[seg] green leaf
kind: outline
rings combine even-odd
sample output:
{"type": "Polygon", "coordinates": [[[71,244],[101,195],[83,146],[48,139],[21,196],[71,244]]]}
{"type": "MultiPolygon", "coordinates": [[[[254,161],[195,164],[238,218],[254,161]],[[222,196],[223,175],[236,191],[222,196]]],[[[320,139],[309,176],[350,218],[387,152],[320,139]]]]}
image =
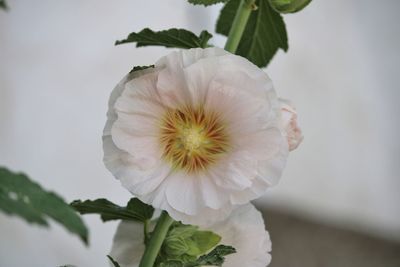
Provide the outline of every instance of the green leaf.
{"type": "Polygon", "coordinates": [[[194,262],[185,264],[184,266],[187,267],[194,267],[206,265],[218,266],[222,266],[225,260],[225,256],[235,253],[236,253],[236,250],[232,246],[220,245],[215,248],[209,253],[205,255],[201,256],[194,262]]]}
{"type": "Polygon", "coordinates": [[[132,198],[128,203],[126,207],[122,207],[115,204],[111,202],[106,199],[88,200],[83,201],[79,200],[73,201],[70,205],[77,210],[80,214],[100,214],[101,218],[104,222],[112,220],[119,220],[117,219],[126,220],[144,222],[147,220],[152,218],[154,211],[153,207],[142,202],[136,198],[132,198]]]}
{"type": "Polygon", "coordinates": [[[270,5],[278,12],[283,13],[294,13],[299,11],[305,8],[311,1],[312,0],[269,0],[270,5]]]}
{"type": "Polygon", "coordinates": [[[32,181],[25,175],[21,173],[15,173],[10,171],[5,168],[0,167],[0,210],[8,214],[14,214],[19,216],[31,223],[35,223],[44,226],[48,226],[48,217],[49,217],[58,222],[71,232],[78,235],[87,245],[88,239],[88,231],[80,217],[61,197],[52,192],[45,191],[40,185],[32,181]]]}
{"type": "MultiPolygon", "coordinates": [[[[271,8],[267,0],[258,0],[257,3],[258,7],[250,16],[238,48],[236,54],[245,57],[259,67],[266,67],[279,48],[283,49],[285,52],[288,49],[287,34],[284,22],[282,16],[271,8]]],[[[230,0],[224,7],[217,22],[216,31],[218,33],[228,36],[231,26],[240,2],[240,0],[230,0]]]]}
{"type": "Polygon", "coordinates": [[[8,10],[8,6],[5,0],[0,0],[0,8],[4,10],[8,10]]]}
{"type": "Polygon", "coordinates": [[[154,65],[149,65],[147,66],[134,66],[130,72],[128,73],[131,73],[137,71],[144,70],[149,68],[153,68],[156,66],[154,65]]]}
{"type": "Polygon", "coordinates": [[[119,263],[113,259],[110,255],[107,255],[107,256],[113,265],[115,267],[120,267],[119,263]]]}
{"type": "Polygon", "coordinates": [[[219,3],[225,3],[229,1],[230,0],[188,0],[189,2],[190,3],[196,5],[202,5],[207,6],[219,3]]]}
{"type": "Polygon", "coordinates": [[[200,254],[206,253],[208,251],[212,248],[216,246],[221,240],[220,236],[210,231],[197,231],[192,235],[192,239],[193,241],[197,246],[200,251],[200,254]]]}
{"type": "Polygon", "coordinates": [[[172,238],[166,238],[164,242],[165,249],[165,253],[168,255],[179,256],[184,254],[190,249],[189,246],[185,241],[186,240],[180,237],[174,237],[172,238]]]}
{"type": "Polygon", "coordinates": [[[176,224],[171,227],[168,233],[168,235],[167,237],[171,238],[178,237],[185,238],[183,239],[189,238],[198,230],[198,226],[190,225],[185,225],[179,222],[176,223],[176,224]]]}
{"type": "Polygon", "coordinates": [[[146,28],[139,32],[134,32],[130,33],[126,39],[115,42],[115,45],[118,45],[126,43],[136,43],[136,47],[149,46],[163,46],[171,48],[171,47],[188,49],[191,48],[195,48],[199,47],[204,48],[208,46],[208,42],[212,35],[206,31],[202,31],[198,37],[193,33],[187,30],[183,29],[172,29],[155,32],[148,28],[146,28]]]}

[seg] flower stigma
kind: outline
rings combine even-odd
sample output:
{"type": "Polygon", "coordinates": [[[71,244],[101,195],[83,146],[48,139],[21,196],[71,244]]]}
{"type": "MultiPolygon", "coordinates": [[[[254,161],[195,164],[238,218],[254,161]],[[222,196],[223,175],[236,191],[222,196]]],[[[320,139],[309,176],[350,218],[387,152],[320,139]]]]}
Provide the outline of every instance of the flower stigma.
{"type": "Polygon", "coordinates": [[[176,169],[184,170],[189,173],[195,173],[205,169],[215,162],[229,149],[229,140],[225,124],[221,120],[219,115],[215,112],[206,112],[203,107],[195,108],[185,107],[180,109],[168,109],[161,122],[160,141],[163,152],[163,158],[169,162],[176,169]]]}

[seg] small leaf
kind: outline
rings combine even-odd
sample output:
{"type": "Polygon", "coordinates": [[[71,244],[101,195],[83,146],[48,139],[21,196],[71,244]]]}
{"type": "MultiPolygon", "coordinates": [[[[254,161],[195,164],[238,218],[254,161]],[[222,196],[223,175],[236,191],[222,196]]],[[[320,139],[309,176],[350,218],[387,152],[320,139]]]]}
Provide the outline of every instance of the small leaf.
{"type": "Polygon", "coordinates": [[[218,235],[210,231],[198,231],[193,234],[192,239],[199,249],[201,254],[205,253],[215,246],[221,241],[221,237],[218,235]]]}
{"type": "Polygon", "coordinates": [[[168,233],[168,237],[172,238],[174,237],[178,237],[185,238],[183,239],[189,238],[198,230],[198,226],[190,225],[185,225],[181,223],[179,223],[175,226],[170,228],[170,229],[168,233]]]}
{"type": "MultiPolygon", "coordinates": [[[[287,34],[284,22],[282,16],[271,8],[267,0],[258,0],[256,3],[258,7],[257,10],[253,11],[250,16],[238,48],[235,53],[246,58],[258,66],[262,67],[266,67],[279,48],[283,49],[285,52],[288,49],[287,34]]],[[[228,36],[230,29],[240,2],[240,0],[230,0],[224,7],[217,22],[216,31],[218,33],[228,36]]]]}
{"type": "Polygon", "coordinates": [[[164,242],[165,253],[168,255],[179,256],[184,254],[189,250],[189,246],[182,237],[175,237],[173,238],[166,238],[164,242]]]}
{"type": "Polygon", "coordinates": [[[70,205],[77,210],[80,214],[100,214],[101,218],[104,222],[112,220],[119,220],[117,219],[126,220],[144,222],[152,217],[154,211],[153,207],[142,202],[136,198],[132,198],[128,203],[126,207],[122,207],[115,204],[111,202],[106,199],[88,200],[84,201],[78,200],[73,201],[70,205]]]}
{"type": "Polygon", "coordinates": [[[113,259],[110,255],[107,255],[107,256],[113,265],[115,267],[120,267],[119,263],[113,259]]]}
{"type": "Polygon", "coordinates": [[[8,10],[8,6],[5,0],[0,0],[0,9],[7,10],[8,10]]]}
{"type": "Polygon", "coordinates": [[[312,0],[269,0],[269,2],[273,9],[281,13],[294,13],[299,11],[305,8],[311,1],[312,0]]]}
{"type": "Polygon", "coordinates": [[[1,210],[8,214],[14,214],[19,216],[31,223],[36,223],[44,226],[48,226],[48,217],[52,218],[74,234],[77,234],[87,245],[88,235],[88,231],[80,217],[63,199],[54,193],[46,191],[38,184],[32,181],[25,175],[21,173],[14,173],[6,169],[0,167],[0,210],[1,210]]]}
{"type": "Polygon", "coordinates": [[[171,47],[188,49],[191,48],[195,48],[199,47],[204,48],[208,46],[208,42],[212,35],[206,31],[202,31],[198,37],[193,33],[187,30],[183,29],[172,29],[155,32],[148,28],[146,28],[139,32],[131,32],[125,40],[116,41],[115,45],[136,42],[136,47],[149,46],[163,46],[171,48],[171,47]]]}
{"type": "Polygon", "coordinates": [[[202,5],[206,6],[213,5],[219,3],[225,3],[229,1],[230,0],[188,0],[189,2],[190,3],[196,5],[202,5]]]}
{"type": "Polygon", "coordinates": [[[147,66],[134,66],[130,72],[128,73],[132,73],[136,71],[144,70],[149,68],[153,68],[156,66],[154,65],[149,65],[147,66]]]}

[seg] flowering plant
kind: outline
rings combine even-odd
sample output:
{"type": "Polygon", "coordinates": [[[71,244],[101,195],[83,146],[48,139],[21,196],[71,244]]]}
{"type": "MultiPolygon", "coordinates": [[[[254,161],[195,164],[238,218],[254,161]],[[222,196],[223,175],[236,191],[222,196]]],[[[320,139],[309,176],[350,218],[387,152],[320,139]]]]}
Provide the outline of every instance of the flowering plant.
{"type": "Polygon", "coordinates": [[[60,198],[44,190],[25,176],[12,173],[6,169],[0,169],[0,196],[9,204],[0,206],[5,212],[19,215],[31,222],[46,224],[43,214],[53,218],[87,242],[87,230],[81,219],[70,207],[82,214],[93,213],[100,214],[103,221],[121,220],[115,236],[109,259],[114,266],[165,267],[225,266],[232,267],[262,267],[270,263],[271,243],[261,215],[250,202],[264,194],[267,189],[278,182],[284,169],[289,152],[298,147],[303,137],[297,123],[297,114],[290,102],[279,98],[268,76],[261,68],[266,66],[279,48],[288,50],[285,25],[281,13],[294,13],[305,7],[311,1],[303,0],[189,0],[190,3],[207,6],[221,2],[225,3],[217,23],[216,32],[228,36],[224,50],[209,43],[212,35],[204,30],[198,35],[184,29],[171,29],[155,32],[148,28],[129,34],[127,38],[116,42],[116,44],[136,43],[136,47],[156,45],[179,49],[146,66],[136,66],[120,81],[111,93],[103,137],[104,161],[106,167],[134,197],[123,208],[105,199],[74,201],[69,206],[60,198]]]}

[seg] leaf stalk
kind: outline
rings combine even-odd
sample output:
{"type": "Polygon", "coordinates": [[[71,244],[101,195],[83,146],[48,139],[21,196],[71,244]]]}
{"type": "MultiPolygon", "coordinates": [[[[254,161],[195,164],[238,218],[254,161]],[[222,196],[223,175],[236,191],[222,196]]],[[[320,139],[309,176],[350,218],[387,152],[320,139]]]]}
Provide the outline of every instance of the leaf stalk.
{"type": "Polygon", "coordinates": [[[225,50],[232,53],[235,53],[239,45],[241,39],[249,18],[252,11],[256,9],[255,0],[241,0],[240,4],[237,11],[232,24],[225,47],[225,50]]]}

